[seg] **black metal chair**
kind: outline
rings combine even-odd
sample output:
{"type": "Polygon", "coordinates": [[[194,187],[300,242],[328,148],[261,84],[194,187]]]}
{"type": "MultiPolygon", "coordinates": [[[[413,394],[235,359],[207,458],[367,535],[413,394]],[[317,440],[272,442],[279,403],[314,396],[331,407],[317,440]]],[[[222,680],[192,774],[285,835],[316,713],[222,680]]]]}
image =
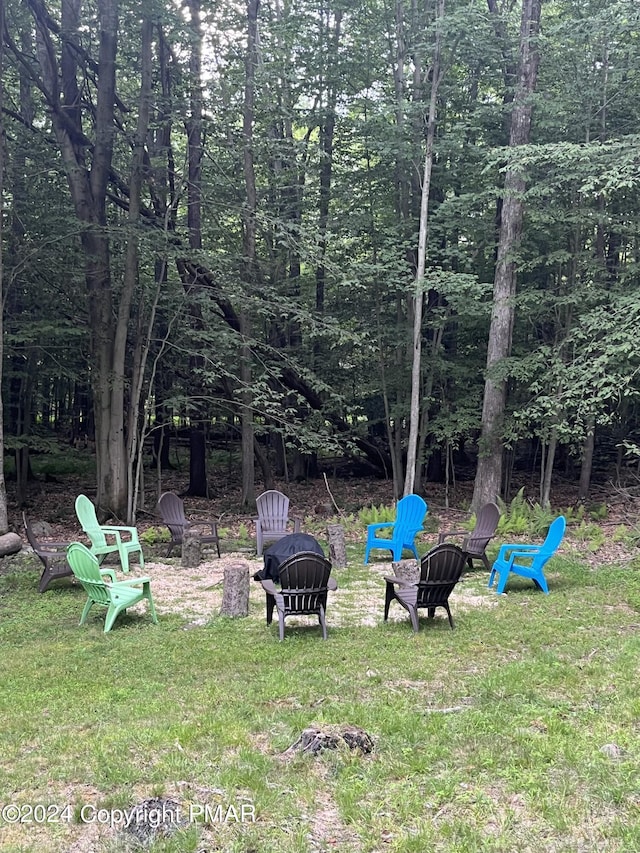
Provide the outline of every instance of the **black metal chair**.
{"type": "Polygon", "coordinates": [[[413,629],[416,633],[419,628],[418,609],[427,609],[429,618],[434,618],[436,607],[441,607],[446,610],[450,626],[454,627],[448,599],[461,576],[466,562],[466,554],[458,546],[446,543],[437,545],[421,558],[420,575],[417,582],[391,576],[385,577],[386,585],[384,620],[387,621],[391,602],[395,600],[408,611],[413,629]]]}
{"type": "Polygon", "coordinates": [[[328,591],[337,589],[337,582],[330,576],[332,565],[325,557],[313,552],[302,552],[292,556],[279,566],[280,589],[272,579],[260,580],[266,594],[266,609],[267,625],[271,625],[274,608],[277,609],[279,624],[279,635],[281,642],[284,638],[285,617],[293,615],[317,615],[321,627],[323,639],[327,638],[325,615],[328,591]]]}

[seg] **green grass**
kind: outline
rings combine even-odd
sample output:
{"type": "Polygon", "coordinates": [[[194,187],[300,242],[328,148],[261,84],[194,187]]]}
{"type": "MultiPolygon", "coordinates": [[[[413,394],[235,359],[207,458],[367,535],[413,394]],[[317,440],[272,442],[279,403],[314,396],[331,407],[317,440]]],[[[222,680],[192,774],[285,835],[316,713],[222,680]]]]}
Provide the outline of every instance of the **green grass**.
{"type": "Polygon", "coordinates": [[[341,597],[328,605],[329,640],[324,644],[316,627],[288,628],[283,644],[263,622],[261,602],[248,620],[213,618],[206,626],[188,628],[179,616],[163,616],[155,627],[145,615],[125,617],[105,636],[98,616],[77,627],[85,593],[63,583],[40,596],[36,591],[37,569],[0,578],[0,641],[3,651],[0,684],[0,804],[71,806],[63,822],[27,824],[0,823],[2,853],[69,851],[76,842],[95,853],[133,849],[128,834],[79,820],[83,806],[125,810],[144,799],[161,796],[178,799],[189,818],[202,806],[251,804],[256,822],[203,823],[189,820],[177,835],[151,843],[147,850],[299,853],[334,850],[349,853],[451,851],[640,851],[640,701],[638,689],[640,650],[640,580],[636,570],[611,567],[592,570],[578,557],[556,557],[548,572],[551,594],[546,597],[520,578],[512,580],[504,597],[486,591],[486,574],[477,570],[464,576],[461,601],[454,605],[455,631],[440,616],[413,635],[407,619],[382,624],[383,581],[362,565],[362,549],[353,549],[349,568],[338,571],[341,597]],[[374,754],[281,755],[310,723],[350,724],[364,727],[376,741],[374,754]],[[608,743],[620,748],[616,758],[601,750],[608,743]],[[362,626],[364,603],[374,624],[362,626]]]}

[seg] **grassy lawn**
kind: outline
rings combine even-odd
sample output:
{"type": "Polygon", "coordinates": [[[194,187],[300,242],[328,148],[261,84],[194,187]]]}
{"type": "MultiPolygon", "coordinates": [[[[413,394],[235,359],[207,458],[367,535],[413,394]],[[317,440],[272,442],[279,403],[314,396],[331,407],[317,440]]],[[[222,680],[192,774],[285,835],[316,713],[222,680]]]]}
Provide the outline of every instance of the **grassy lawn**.
{"type": "Polygon", "coordinates": [[[592,569],[569,547],[548,566],[549,597],[522,579],[512,579],[503,597],[487,590],[485,571],[468,572],[452,605],[456,629],[451,631],[442,610],[414,636],[406,613],[392,603],[396,621],[383,624],[384,581],[362,564],[362,549],[353,548],[348,569],[336,570],[341,597],[328,600],[329,641],[322,642],[318,627],[288,627],[284,644],[277,641],[277,625],[265,627],[261,597],[252,595],[250,619],[228,620],[213,614],[206,625],[191,625],[178,615],[163,615],[155,627],[146,614],[122,617],[106,636],[101,613],[78,628],[85,593],[64,583],[40,596],[36,590],[38,567],[0,578],[0,805],[18,804],[19,811],[4,808],[0,831],[2,853],[22,851],[125,851],[137,846],[133,834],[108,822],[143,800],[162,797],[178,801],[184,823],[174,835],[150,841],[147,850],[246,853],[485,851],[640,851],[640,612],[640,576],[634,567],[592,569]],[[374,753],[364,756],[345,751],[282,755],[311,723],[360,725],[375,739],[374,753]]]}

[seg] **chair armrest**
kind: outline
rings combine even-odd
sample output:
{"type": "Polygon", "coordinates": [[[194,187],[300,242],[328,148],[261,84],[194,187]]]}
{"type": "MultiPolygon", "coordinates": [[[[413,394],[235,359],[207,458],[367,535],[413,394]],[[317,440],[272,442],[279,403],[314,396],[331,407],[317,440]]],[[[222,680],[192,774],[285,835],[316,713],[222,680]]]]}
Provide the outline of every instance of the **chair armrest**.
{"type": "Polygon", "coordinates": [[[501,545],[497,558],[499,560],[508,559],[508,553],[515,550],[521,553],[526,551],[531,554],[535,554],[540,550],[541,546],[537,545],[528,545],[516,543],[506,544],[501,545]]]}
{"type": "Polygon", "coordinates": [[[406,579],[393,576],[384,576],[385,581],[390,584],[404,586],[409,587],[418,585],[416,583],[406,579]]]}
{"type": "Polygon", "coordinates": [[[101,576],[108,576],[111,580],[111,581],[115,583],[116,581],[116,575],[114,570],[112,569],[99,569],[101,576]]]}
{"type": "Polygon", "coordinates": [[[138,542],[138,532],[135,527],[117,526],[101,526],[102,531],[106,534],[112,535],[116,538],[116,542],[119,544],[125,541],[138,542]],[[127,534],[132,538],[123,540],[122,534],[127,534]]]}
{"type": "Polygon", "coordinates": [[[122,541],[122,538],[119,530],[107,527],[101,527],[102,532],[104,533],[105,537],[112,537],[115,541],[117,545],[120,545],[122,541]]]}
{"type": "Polygon", "coordinates": [[[34,553],[50,556],[61,556],[65,554],[71,542],[64,543],[60,542],[55,543],[53,542],[47,542],[39,546],[38,550],[34,549],[34,553]]]}
{"type": "Polygon", "coordinates": [[[396,522],[383,522],[371,524],[367,526],[367,531],[374,531],[382,528],[393,527],[396,522]]]}
{"type": "Polygon", "coordinates": [[[151,582],[151,577],[147,576],[142,576],[140,577],[129,578],[117,581],[118,586],[133,586],[151,582]]]}
{"type": "Polygon", "coordinates": [[[265,592],[269,594],[274,596],[277,594],[278,590],[273,580],[271,579],[261,579],[260,582],[265,592]]]}
{"type": "Polygon", "coordinates": [[[217,522],[211,520],[207,520],[199,521],[195,520],[191,521],[189,520],[185,526],[185,529],[190,529],[199,527],[210,528],[213,535],[217,535],[217,522]]]}
{"type": "Polygon", "coordinates": [[[508,570],[512,568],[514,561],[519,558],[533,560],[538,554],[530,551],[512,550],[507,554],[509,555],[501,560],[505,563],[508,570]]]}
{"type": "Polygon", "coordinates": [[[469,532],[468,530],[451,530],[439,533],[438,538],[438,544],[442,544],[447,537],[462,536],[468,536],[469,532]]]}
{"type": "Polygon", "coordinates": [[[331,576],[328,580],[327,586],[329,590],[333,591],[337,590],[338,586],[336,579],[332,577],[331,576]]]}

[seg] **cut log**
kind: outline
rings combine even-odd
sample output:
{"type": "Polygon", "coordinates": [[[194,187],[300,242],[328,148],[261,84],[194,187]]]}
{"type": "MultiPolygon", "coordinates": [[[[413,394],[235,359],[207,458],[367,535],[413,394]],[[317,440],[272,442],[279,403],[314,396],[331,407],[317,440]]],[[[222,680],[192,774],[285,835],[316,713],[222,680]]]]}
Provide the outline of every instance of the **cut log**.
{"type": "Polygon", "coordinates": [[[420,575],[420,566],[417,560],[413,559],[406,559],[392,563],[392,572],[393,576],[406,580],[412,583],[418,582],[420,575]]]}
{"type": "Polygon", "coordinates": [[[181,564],[183,568],[198,568],[202,559],[202,544],[199,532],[191,530],[185,530],[183,534],[182,551],[182,557],[181,564]]]}
{"type": "Polygon", "coordinates": [[[329,544],[329,559],[333,566],[341,568],[347,566],[347,561],[345,539],[344,529],[341,525],[333,524],[327,525],[327,532],[329,544]]]}
{"type": "Polygon", "coordinates": [[[223,595],[220,615],[235,618],[248,616],[249,610],[250,570],[247,560],[237,560],[227,564],[224,569],[223,576],[223,595]]]}
{"type": "Polygon", "coordinates": [[[0,556],[10,555],[19,552],[22,547],[22,538],[16,533],[10,532],[0,536],[0,556]]]}

